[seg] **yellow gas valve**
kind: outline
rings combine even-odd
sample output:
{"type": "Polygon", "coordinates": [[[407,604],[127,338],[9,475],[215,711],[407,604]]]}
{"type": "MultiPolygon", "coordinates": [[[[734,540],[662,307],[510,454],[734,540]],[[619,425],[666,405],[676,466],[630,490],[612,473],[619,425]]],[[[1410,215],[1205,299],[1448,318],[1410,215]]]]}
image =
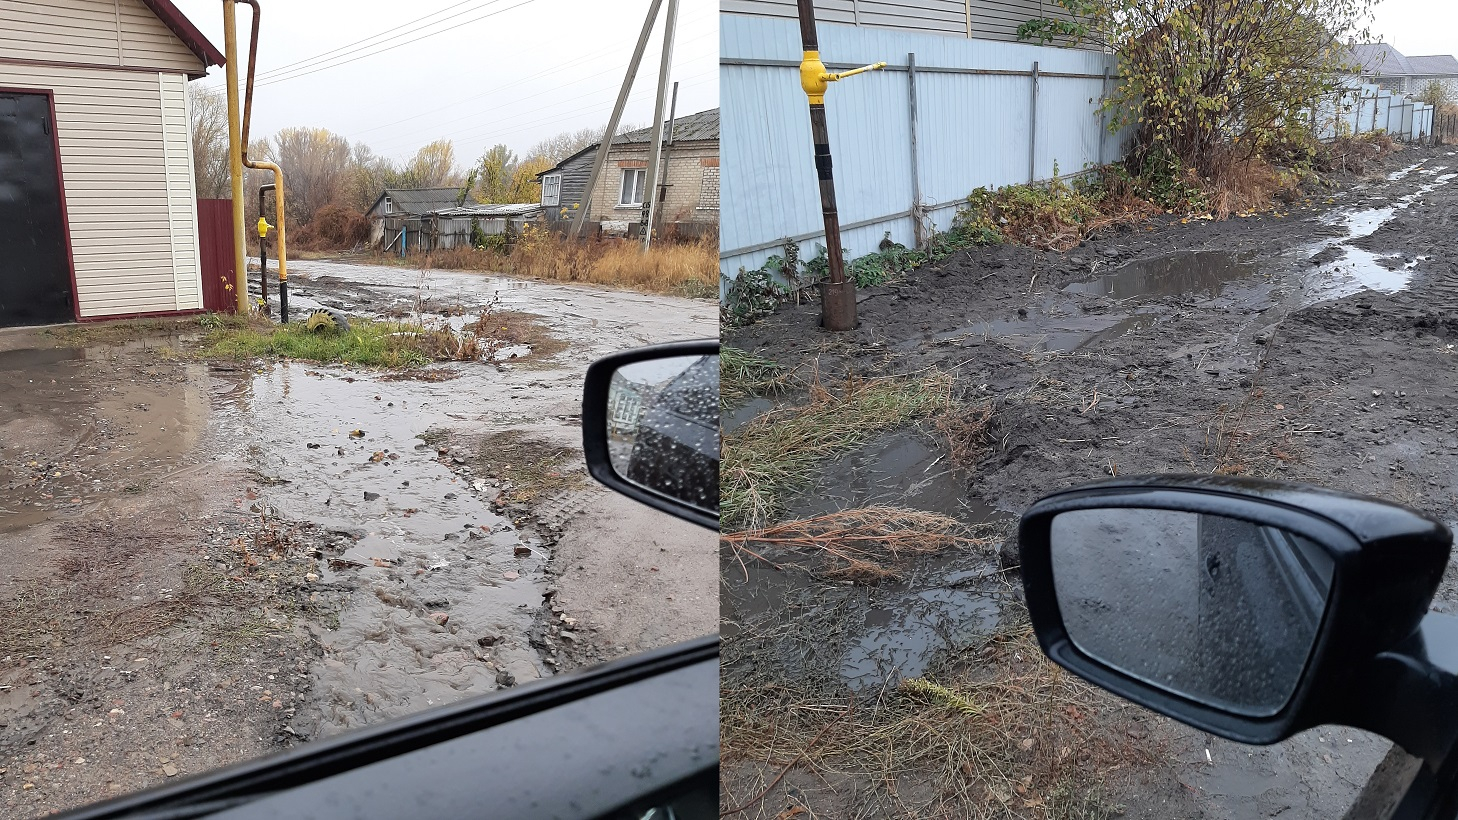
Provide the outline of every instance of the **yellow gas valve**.
{"type": "Polygon", "coordinates": [[[268,223],[264,217],[259,217],[257,225],[258,234],[260,238],[266,238],[269,230],[275,226],[268,223]]]}

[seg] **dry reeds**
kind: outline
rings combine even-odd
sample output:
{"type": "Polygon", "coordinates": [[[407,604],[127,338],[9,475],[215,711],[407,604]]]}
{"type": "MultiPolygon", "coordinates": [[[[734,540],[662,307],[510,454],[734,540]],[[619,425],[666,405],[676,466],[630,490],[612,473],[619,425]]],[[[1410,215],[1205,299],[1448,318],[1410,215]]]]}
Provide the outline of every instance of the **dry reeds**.
{"type": "Polygon", "coordinates": [[[919,510],[879,505],[841,511],[767,527],[726,534],[722,538],[722,543],[731,548],[743,567],[745,557],[771,562],[748,545],[770,545],[782,550],[809,551],[823,560],[818,572],[823,577],[869,583],[900,576],[897,570],[887,564],[916,556],[938,553],[951,548],[990,544],[990,539],[972,537],[964,524],[947,516],[919,510]]]}
{"type": "Polygon", "coordinates": [[[551,281],[593,284],[698,298],[712,298],[718,295],[718,242],[706,239],[689,242],[657,242],[645,253],[638,242],[626,240],[570,240],[552,231],[528,225],[508,255],[464,246],[430,252],[423,260],[425,267],[492,272],[551,281]]]}

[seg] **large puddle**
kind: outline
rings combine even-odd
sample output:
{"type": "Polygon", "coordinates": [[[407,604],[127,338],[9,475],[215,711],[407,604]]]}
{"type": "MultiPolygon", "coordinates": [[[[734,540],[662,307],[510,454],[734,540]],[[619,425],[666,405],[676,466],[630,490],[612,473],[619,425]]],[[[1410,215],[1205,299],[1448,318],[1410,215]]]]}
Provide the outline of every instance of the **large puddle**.
{"type": "Polygon", "coordinates": [[[352,589],[336,629],[321,632],[324,655],[315,689],[324,707],[322,735],[492,690],[508,678],[521,683],[544,675],[535,651],[523,640],[542,601],[544,556],[534,538],[491,509],[492,492],[483,481],[469,487],[420,437],[430,428],[465,419],[480,419],[484,404],[505,412],[513,403],[512,391],[473,371],[454,381],[424,389],[418,384],[383,381],[367,374],[320,370],[285,362],[223,386],[215,397],[217,426],[250,444],[240,456],[261,476],[260,501],[286,520],[306,520],[348,537],[345,548],[322,555],[319,587],[352,589]]]}

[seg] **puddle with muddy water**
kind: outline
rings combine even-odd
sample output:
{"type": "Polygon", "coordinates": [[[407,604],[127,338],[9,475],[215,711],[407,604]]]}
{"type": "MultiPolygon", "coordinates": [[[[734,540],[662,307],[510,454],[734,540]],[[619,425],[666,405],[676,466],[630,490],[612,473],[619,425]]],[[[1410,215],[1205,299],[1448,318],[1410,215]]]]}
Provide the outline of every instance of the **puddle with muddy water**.
{"type": "Polygon", "coordinates": [[[315,688],[324,708],[320,736],[496,689],[508,676],[518,683],[532,680],[547,672],[524,638],[542,601],[545,556],[537,539],[491,509],[494,492],[480,479],[472,489],[419,436],[454,419],[479,419],[485,408],[509,413],[514,393],[476,367],[455,381],[429,386],[283,363],[223,384],[215,396],[216,424],[250,444],[239,456],[265,479],[260,502],[285,519],[310,521],[349,538],[346,549],[324,555],[319,587],[351,590],[336,629],[321,631],[324,654],[315,688]]]}

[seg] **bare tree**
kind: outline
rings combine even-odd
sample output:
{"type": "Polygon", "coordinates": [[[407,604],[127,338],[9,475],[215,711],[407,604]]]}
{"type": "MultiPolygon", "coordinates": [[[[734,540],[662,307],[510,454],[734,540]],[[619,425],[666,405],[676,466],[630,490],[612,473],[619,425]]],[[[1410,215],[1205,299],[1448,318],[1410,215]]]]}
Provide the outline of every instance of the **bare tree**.
{"type": "Polygon", "coordinates": [[[231,194],[230,166],[228,152],[228,125],[226,101],[222,93],[198,83],[189,83],[187,90],[189,101],[195,177],[198,197],[206,199],[230,198],[231,194]]]}
{"type": "MultiPolygon", "coordinates": [[[[315,213],[323,206],[340,202],[344,199],[352,163],[352,154],[348,140],[323,128],[296,127],[283,129],[267,142],[262,157],[275,162],[283,169],[288,188],[287,198],[288,218],[300,225],[308,223],[315,213]]],[[[254,156],[256,150],[250,146],[250,156],[254,156]]]]}

